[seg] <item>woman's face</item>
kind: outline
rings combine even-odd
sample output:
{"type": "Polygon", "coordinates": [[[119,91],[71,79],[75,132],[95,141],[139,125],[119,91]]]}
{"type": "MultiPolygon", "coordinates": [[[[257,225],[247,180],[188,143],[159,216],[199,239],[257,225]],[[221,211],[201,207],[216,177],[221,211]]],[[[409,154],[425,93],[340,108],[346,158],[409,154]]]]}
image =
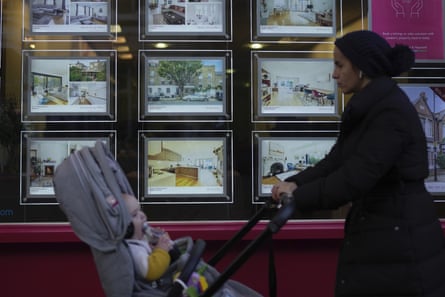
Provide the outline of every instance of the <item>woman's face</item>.
{"type": "Polygon", "coordinates": [[[134,227],[134,233],[132,237],[132,239],[137,239],[142,240],[144,236],[143,229],[143,227],[144,221],[145,223],[147,219],[145,213],[141,210],[140,205],[136,198],[133,196],[127,194],[123,194],[123,196],[126,206],[130,213],[134,227]]]}
{"type": "Polygon", "coordinates": [[[360,70],[356,66],[352,64],[350,60],[344,56],[342,52],[336,47],[334,50],[334,70],[332,76],[337,82],[338,87],[342,89],[342,92],[346,94],[355,93],[361,90],[369,81],[364,75],[360,75],[360,70]]]}

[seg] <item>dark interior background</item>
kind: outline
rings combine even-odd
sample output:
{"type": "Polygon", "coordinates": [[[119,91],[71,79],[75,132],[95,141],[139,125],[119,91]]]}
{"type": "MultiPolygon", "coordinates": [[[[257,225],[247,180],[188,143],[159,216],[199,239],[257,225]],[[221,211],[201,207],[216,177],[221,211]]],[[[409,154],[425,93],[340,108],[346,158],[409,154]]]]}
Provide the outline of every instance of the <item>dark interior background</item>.
{"type": "MultiPolygon", "coordinates": [[[[252,77],[252,67],[251,30],[255,23],[254,0],[233,0],[228,4],[231,35],[230,41],[207,41],[198,35],[194,40],[173,41],[165,40],[169,50],[204,50],[210,52],[217,50],[227,50],[232,52],[233,66],[233,92],[231,121],[182,122],[140,122],[138,108],[139,70],[138,59],[139,51],[155,49],[155,41],[139,41],[139,1],[117,1],[117,22],[123,30],[117,36],[125,36],[133,59],[117,59],[117,77],[115,81],[117,88],[116,122],[57,122],[21,123],[22,61],[23,50],[84,50],[92,51],[117,49],[114,42],[93,42],[88,36],[76,41],[50,42],[22,41],[22,26],[28,26],[26,0],[24,8],[21,0],[9,1],[3,0],[2,33],[1,95],[0,100],[3,110],[0,133],[1,143],[13,148],[0,175],[0,209],[5,215],[0,217],[0,222],[65,222],[65,217],[56,203],[31,203],[22,201],[20,181],[24,179],[21,162],[21,145],[26,132],[41,131],[37,134],[44,137],[56,131],[61,138],[65,132],[79,131],[81,135],[94,136],[93,130],[117,131],[112,138],[116,143],[116,158],[127,173],[135,192],[139,192],[143,173],[137,159],[144,152],[140,144],[138,131],[153,130],[175,131],[180,130],[194,131],[199,130],[231,131],[233,137],[232,168],[228,168],[227,176],[233,181],[233,203],[212,204],[208,203],[180,204],[173,203],[153,204],[147,199],[143,205],[151,220],[167,221],[176,220],[246,220],[257,212],[263,203],[252,203],[256,192],[252,177],[256,163],[252,156],[257,149],[252,141],[252,131],[291,131],[298,135],[318,136],[321,132],[335,135],[339,126],[339,117],[347,98],[338,95],[338,116],[325,118],[309,117],[296,117],[292,122],[281,122],[273,118],[265,123],[252,122],[251,107],[256,99],[251,91],[252,77]],[[36,48],[30,49],[32,43],[36,48]]],[[[347,0],[335,0],[337,37],[344,32],[367,27],[367,1],[347,0]]],[[[286,43],[278,39],[273,42],[264,42],[261,51],[288,51],[305,52],[308,58],[316,56],[315,51],[332,51],[335,36],[326,38],[304,37],[288,38],[286,43]]],[[[295,219],[343,219],[345,214],[345,209],[330,211],[296,214],[295,219]]],[[[432,64],[422,71],[423,78],[438,74],[432,64]]],[[[438,202],[438,210],[444,217],[445,209],[438,202]]]]}

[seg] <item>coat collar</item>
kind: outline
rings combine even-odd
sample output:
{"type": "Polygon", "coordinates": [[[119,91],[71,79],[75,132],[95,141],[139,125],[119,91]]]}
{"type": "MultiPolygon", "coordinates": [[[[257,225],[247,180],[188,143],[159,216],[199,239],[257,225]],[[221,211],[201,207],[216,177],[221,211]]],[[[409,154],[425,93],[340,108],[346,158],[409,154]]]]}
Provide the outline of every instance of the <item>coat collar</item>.
{"type": "Polygon", "coordinates": [[[396,84],[394,80],[388,77],[381,77],[372,80],[368,85],[359,92],[353,95],[344,110],[342,117],[341,130],[341,134],[349,132],[361,121],[362,121],[372,108],[382,100],[385,98],[385,97],[396,84]]]}

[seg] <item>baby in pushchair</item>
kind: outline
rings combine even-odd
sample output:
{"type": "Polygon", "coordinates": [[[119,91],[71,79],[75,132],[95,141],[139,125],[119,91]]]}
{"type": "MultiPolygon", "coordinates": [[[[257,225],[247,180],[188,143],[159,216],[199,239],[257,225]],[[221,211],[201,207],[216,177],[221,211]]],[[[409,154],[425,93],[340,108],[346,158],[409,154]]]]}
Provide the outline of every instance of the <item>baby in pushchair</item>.
{"type": "MultiPolygon", "coordinates": [[[[147,217],[141,209],[139,202],[134,196],[127,194],[121,195],[130,214],[132,221],[128,227],[125,239],[128,244],[132,258],[135,270],[136,282],[138,285],[138,289],[142,291],[148,287],[155,288],[161,291],[169,291],[174,279],[187,260],[192,244],[192,239],[187,237],[172,241],[168,233],[161,229],[150,227],[147,221],[147,217]]],[[[192,297],[204,292],[208,287],[219,275],[218,271],[201,260],[197,268],[186,285],[185,296],[192,297]]],[[[249,297],[261,296],[260,294],[234,280],[228,280],[218,292],[213,296],[218,297],[240,297],[244,296],[249,297]]]]}
{"type": "Polygon", "coordinates": [[[237,282],[224,277],[213,267],[200,259],[205,245],[201,239],[194,240],[187,237],[177,239],[172,242],[167,234],[160,237],[158,243],[151,246],[144,240],[143,227],[147,217],[142,212],[139,204],[125,175],[109,150],[103,142],[97,141],[94,147],[86,147],[74,152],[57,167],[53,179],[56,198],[61,209],[66,215],[75,234],[84,242],[90,246],[100,281],[107,297],[198,297],[208,283],[209,289],[202,294],[209,295],[217,290],[211,297],[256,297],[261,295],[249,288],[237,282]],[[220,281],[226,281],[220,286],[220,281]]]}

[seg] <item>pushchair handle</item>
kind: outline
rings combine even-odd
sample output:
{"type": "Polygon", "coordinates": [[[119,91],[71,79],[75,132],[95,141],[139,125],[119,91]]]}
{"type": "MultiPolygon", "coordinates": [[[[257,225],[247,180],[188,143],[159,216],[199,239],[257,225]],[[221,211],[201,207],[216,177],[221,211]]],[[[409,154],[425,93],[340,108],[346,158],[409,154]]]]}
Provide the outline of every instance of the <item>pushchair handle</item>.
{"type": "Polygon", "coordinates": [[[201,239],[197,239],[194,244],[192,250],[190,251],[190,255],[188,260],[184,266],[180,274],[174,282],[172,287],[167,296],[168,297],[175,297],[182,296],[182,292],[187,289],[187,283],[190,277],[195,270],[196,267],[200,261],[202,257],[206,245],[205,241],[201,239]]]}
{"type": "Polygon", "coordinates": [[[240,241],[263,217],[266,211],[273,210],[278,208],[279,203],[275,201],[270,197],[269,197],[261,208],[236,234],[220,248],[212,258],[207,261],[208,265],[214,266],[223,258],[227,251],[231,249],[234,244],[240,241]]]}
{"type": "Polygon", "coordinates": [[[272,233],[277,233],[288,220],[294,213],[296,208],[296,201],[293,196],[285,194],[282,194],[280,197],[281,205],[280,210],[271,220],[268,225],[268,227],[272,233]]]}
{"type": "Polygon", "coordinates": [[[294,198],[290,196],[282,197],[287,199],[282,199],[282,205],[275,216],[271,220],[265,229],[252,241],[226,269],[226,270],[222,272],[218,278],[200,297],[211,297],[233,274],[241,265],[245,263],[250,256],[266,239],[271,238],[273,234],[277,233],[281,228],[291,217],[294,213],[296,209],[296,202],[294,198]]]}

